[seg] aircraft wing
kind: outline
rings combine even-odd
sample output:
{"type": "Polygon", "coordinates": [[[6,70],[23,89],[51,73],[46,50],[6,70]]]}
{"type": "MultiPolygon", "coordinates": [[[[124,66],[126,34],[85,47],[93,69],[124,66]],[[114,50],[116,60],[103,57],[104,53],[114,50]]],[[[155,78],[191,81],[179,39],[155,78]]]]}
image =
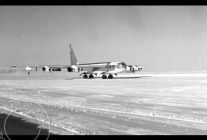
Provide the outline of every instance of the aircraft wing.
{"type": "Polygon", "coordinates": [[[111,62],[100,62],[98,63],[90,63],[78,64],[78,67],[90,68],[94,68],[92,67],[96,68],[103,67],[109,64],[111,62]]]}
{"type": "MultiPolygon", "coordinates": [[[[42,68],[48,66],[46,67],[53,68],[67,68],[72,66],[70,65],[29,65],[29,67],[34,68],[42,68]]],[[[26,68],[24,67],[16,67],[19,68],[26,68]]]]}
{"type": "MultiPolygon", "coordinates": [[[[41,66],[41,68],[46,66],[50,68],[67,68],[72,66],[70,65],[39,65],[40,68],[41,66]]],[[[33,68],[37,67],[39,66],[33,66],[33,68]]]]}

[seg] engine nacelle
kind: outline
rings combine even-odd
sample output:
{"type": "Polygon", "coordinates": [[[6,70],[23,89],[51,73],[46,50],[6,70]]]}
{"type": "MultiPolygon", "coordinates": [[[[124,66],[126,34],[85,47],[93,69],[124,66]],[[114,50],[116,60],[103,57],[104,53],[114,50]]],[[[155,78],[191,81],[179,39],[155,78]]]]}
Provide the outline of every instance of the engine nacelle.
{"type": "Polygon", "coordinates": [[[82,71],[82,68],[78,68],[77,66],[73,65],[72,66],[67,68],[68,72],[78,72],[82,71]]]}
{"type": "Polygon", "coordinates": [[[133,66],[135,71],[141,71],[142,70],[142,66],[135,65],[133,66]]]}
{"type": "Polygon", "coordinates": [[[61,68],[51,68],[51,71],[61,71],[61,68]]]}
{"type": "Polygon", "coordinates": [[[132,72],[141,71],[142,70],[142,66],[134,65],[128,65],[126,68],[127,73],[128,72],[132,72]]]}
{"type": "Polygon", "coordinates": [[[48,72],[52,70],[47,66],[44,67],[42,67],[43,72],[44,71],[47,71],[48,72]]]}
{"type": "Polygon", "coordinates": [[[73,68],[69,67],[67,69],[68,72],[73,72],[74,71],[73,68]]]}

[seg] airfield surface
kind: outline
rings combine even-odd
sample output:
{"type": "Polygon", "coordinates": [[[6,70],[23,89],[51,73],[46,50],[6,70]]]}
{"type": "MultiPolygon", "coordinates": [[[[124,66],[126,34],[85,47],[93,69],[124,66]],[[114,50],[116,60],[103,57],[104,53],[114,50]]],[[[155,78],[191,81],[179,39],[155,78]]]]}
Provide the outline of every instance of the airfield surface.
{"type": "Polygon", "coordinates": [[[17,74],[9,77],[4,74],[0,74],[0,105],[2,106],[8,102],[14,100],[18,100],[32,102],[39,104],[45,109],[53,126],[50,131],[60,134],[73,134],[77,135],[82,134],[121,135],[129,135],[133,134],[138,135],[155,135],[159,134],[182,135],[207,135],[207,75],[174,75],[162,74],[158,75],[154,74],[140,74],[137,78],[111,79],[74,79],[75,75],[59,76],[54,76],[38,78],[31,74],[22,76],[17,74]]]}

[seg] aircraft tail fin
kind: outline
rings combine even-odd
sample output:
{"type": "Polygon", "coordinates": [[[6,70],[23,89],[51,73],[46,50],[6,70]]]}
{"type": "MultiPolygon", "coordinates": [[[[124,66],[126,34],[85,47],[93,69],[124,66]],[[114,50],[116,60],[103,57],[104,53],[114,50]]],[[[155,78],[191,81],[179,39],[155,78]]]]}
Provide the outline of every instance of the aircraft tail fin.
{"type": "Polygon", "coordinates": [[[77,65],[78,64],[77,59],[74,52],[72,47],[70,43],[69,45],[70,49],[70,55],[71,65],[77,65]]]}

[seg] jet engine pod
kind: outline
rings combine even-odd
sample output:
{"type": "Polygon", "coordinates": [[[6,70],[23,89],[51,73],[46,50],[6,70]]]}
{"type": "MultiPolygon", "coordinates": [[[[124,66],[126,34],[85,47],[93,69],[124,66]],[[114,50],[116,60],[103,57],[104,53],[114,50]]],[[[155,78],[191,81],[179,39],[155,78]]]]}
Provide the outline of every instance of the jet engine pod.
{"type": "Polygon", "coordinates": [[[129,65],[126,67],[126,71],[129,72],[135,72],[135,67],[131,65],[129,65]]]}
{"type": "Polygon", "coordinates": [[[142,66],[138,65],[129,65],[126,67],[126,71],[131,72],[141,71],[142,70],[142,66]]]}
{"type": "Polygon", "coordinates": [[[68,72],[78,72],[82,70],[82,68],[78,68],[77,66],[73,65],[72,66],[67,68],[68,72]]]}
{"type": "Polygon", "coordinates": [[[61,71],[61,68],[53,68],[50,70],[55,71],[61,71]]]}
{"type": "Polygon", "coordinates": [[[131,66],[130,69],[131,72],[135,72],[135,68],[137,67],[131,66]]]}
{"type": "Polygon", "coordinates": [[[68,72],[73,72],[73,68],[69,67],[67,68],[68,72]]]}
{"type": "Polygon", "coordinates": [[[47,71],[48,72],[50,68],[47,66],[43,67],[42,68],[43,71],[47,71]]]}
{"type": "Polygon", "coordinates": [[[143,69],[142,66],[138,66],[138,71],[141,71],[143,69]]]}
{"type": "Polygon", "coordinates": [[[131,67],[135,68],[134,69],[134,71],[141,71],[142,70],[142,66],[135,65],[131,67]]]}

